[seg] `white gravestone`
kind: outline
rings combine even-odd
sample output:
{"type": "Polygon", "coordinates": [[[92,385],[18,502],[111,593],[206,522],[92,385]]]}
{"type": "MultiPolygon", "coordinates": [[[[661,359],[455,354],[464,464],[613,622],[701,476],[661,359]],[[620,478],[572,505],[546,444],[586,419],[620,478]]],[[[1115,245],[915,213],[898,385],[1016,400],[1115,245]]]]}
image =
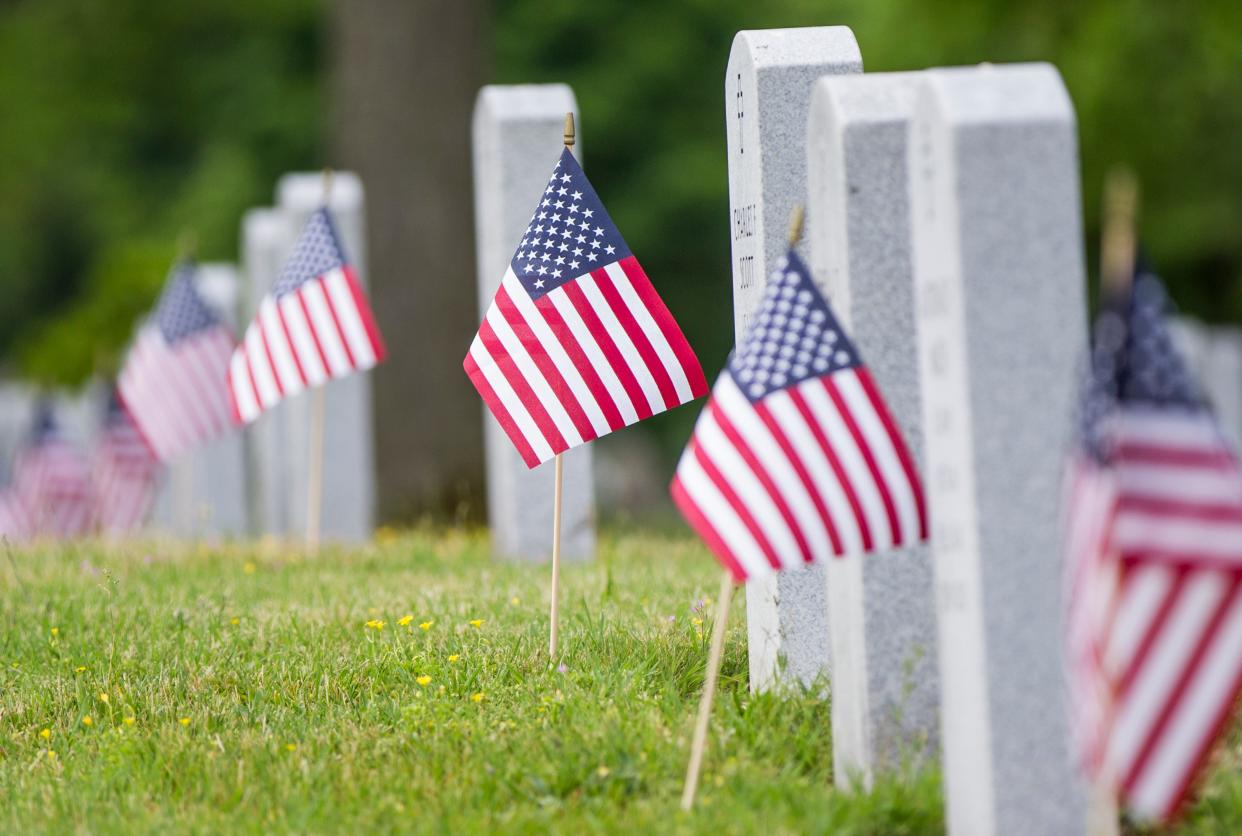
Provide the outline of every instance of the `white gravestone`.
{"type": "MultiPolygon", "coordinates": [[[[862,62],[857,43],[848,27],[820,27],[812,28],[739,31],[732,44],[724,85],[728,158],[735,339],[740,341],[763,294],[768,274],[785,250],[791,210],[806,201],[806,125],[812,86],[820,76],[862,72],[862,62]]],[[[829,638],[824,566],[819,565],[750,582],[747,586],[748,647],[751,689],[771,688],[779,675],[807,685],[828,674],[829,638]]]]}
{"type": "MultiPolygon", "coordinates": [[[[480,318],[485,314],[546,185],[547,178],[562,149],[565,113],[578,111],[572,90],[564,84],[485,86],[478,95],[473,116],[473,155],[479,302],[480,318]]],[[[553,466],[548,464],[529,469],[490,412],[484,409],[484,434],[489,524],[494,555],[523,560],[545,560],[551,557],[554,489],[553,466]]],[[[586,443],[563,454],[562,557],[568,560],[587,560],[593,556],[595,545],[592,445],[586,443]]],[[[573,150],[581,161],[580,137],[573,150]]]]}
{"type": "MultiPolygon", "coordinates": [[[[303,532],[293,532],[289,510],[298,497],[291,498],[288,458],[293,453],[286,441],[287,405],[282,403],[267,411],[246,428],[244,437],[247,448],[247,479],[250,490],[252,534],[279,537],[302,536],[303,532]]],[[[254,318],[265,295],[270,291],[291,248],[295,232],[287,214],[275,208],[258,208],[247,211],[243,217],[241,232],[242,266],[246,280],[246,291],[242,296],[241,322],[248,323],[254,318]]]]}
{"type": "MultiPolygon", "coordinates": [[[[325,384],[324,447],[322,482],[321,535],[325,541],[360,542],[373,534],[376,501],[374,428],[370,373],[358,372],[325,384]]],[[[303,537],[306,525],[312,391],[306,390],[288,400],[286,412],[288,419],[285,429],[288,518],[291,536],[303,537]]],[[[348,171],[333,174],[329,207],[348,260],[355,269],[361,284],[367,286],[363,185],[357,176],[348,171]]],[[[297,236],[311,214],[324,204],[324,178],[322,173],[293,173],[282,176],[277,187],[277,205],[286,213],[297,236]]],[[[418,432],[420,428],[410,427],[409,432],[418,432]]]]}
{"type": "MultiPolygon", "coordinates": [[[[243,537],[250,533],[250,507],[243,434],[237,428],[228,428],[221,435],[190,451],[168,465],[154,503],[153,517],[156,527],[178,537],[215,539],[243,537]]],[[[238,270],[232,263],[199,263],[195,279],[196,288],[205,303],[236,333],[241,286],[238,270]]]]}
{"type": "MultiPolygon", "coordinates": [[[[906,156],[918,76],[912,72],[822,78],[814,88],[808,127],[808,246],[812,271],[873,375],[921,471],[922,457],[921,409],[906,156]]],[[[939,716],[934,575],[929,546],[916,544],[866,555],[849,555],[827,564],[832,667],[832,728],[834,775],[838,786],[847,787],[858,777],[869,787],[875,772],[932,759],[937,751],[939,716]]]]}
{"type": "Polygon", "coordinates": [[[944,792],[949,832],[961,834],[1075,834],[1086,828],[1086,791],[1070,756],[1062,648],[1060,501],[1065,452],[1069,449],[1087,326],[1075,114],[1061,77],[1051,65],[1037,64],[936,70],[924,73],[909,147],[927,488],[938,603],[944,792]]]}

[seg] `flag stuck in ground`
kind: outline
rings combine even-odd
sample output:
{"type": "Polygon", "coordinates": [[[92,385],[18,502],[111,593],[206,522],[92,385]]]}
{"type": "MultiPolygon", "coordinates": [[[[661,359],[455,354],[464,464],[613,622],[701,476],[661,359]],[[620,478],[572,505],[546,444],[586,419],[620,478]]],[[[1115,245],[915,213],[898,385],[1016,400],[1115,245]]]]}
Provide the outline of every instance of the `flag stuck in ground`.
{"type": "Polygon", "coordinates": [[[772,275],[755,320],[718,379],[677,468],[670,492],[682,513],[737,581],[839,555],[914,543],[928,536],[921,484],[908,449],[872,377],[798,257],[791,250],[772,275]]]}
{"type": "Polygon", "coordinates": [[[231,426],[226,385],[226,372],[233,341],[231,332],[199,294],[195,282],[196,266],[188,261],[174,266],[153,315],[141,327],[118,378],[118,389],[122,402],[153,452],[162,461],[170,461],[216,437],[231,426]]]}
{"type": "Polygon", "coordinates": [[[234,420],[248,423],[286,397],[376,365],[385,358],[385,348],[371,308],[353,267],[348,263],[327,207],[321,207],[310,216],[270,292],[263,298],[256,315],[232,355],[228,375],[228,388],[234,420]]]}
{"type": "Polygon", "coordinates": [[[617,229],[571,151],[563,152],[463,363],[468,376],[529,467],[543,463],[566,450],[699,397],[708,389],[699,363],[681,331],[617,229]]]}
{"type": "Polygon", "coordinates": [[[155,485],[160,469],[159,461],[118,396],[114,392],[108,405],[100,435],[96,447],[92,471],[96,501],[95,514],[100,533],[111,536],[127,535],[140,528],[146,521],[154,499],[155,485]]]}
{"type": "Polygon", "coordinates": [[[1186,799],[1242,688],[1242,473],[1206,401],[1174,347],[1165,319],[1168,299],[1158,278],[1140,269],[1128,297],[1102,312],[1095,329],[1090,369],[1082,409],[1081,437],[1069,471],[1066,514],[1068,619],[1068,651],[1078,750],[1087,769],[1117,790],[1133,812],[1145,818],[1168,820],[1186,799]]]}

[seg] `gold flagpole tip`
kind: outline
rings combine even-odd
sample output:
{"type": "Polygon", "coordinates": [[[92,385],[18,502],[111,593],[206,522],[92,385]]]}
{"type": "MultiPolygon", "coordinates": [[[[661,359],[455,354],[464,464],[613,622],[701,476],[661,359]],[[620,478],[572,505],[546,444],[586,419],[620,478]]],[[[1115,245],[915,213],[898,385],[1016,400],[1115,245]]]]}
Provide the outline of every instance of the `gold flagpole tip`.
{"type": "Polygon", "coordinates": [[[1139,188],[1137,177],[1129,167],[1115,164],[1107,173],[1104,188],[1102,216],[1101,275],[1103,287],[1114,292],[1126,292],[1132,280],[1136,261],[1137,239],[1137,222],[1139,210],[1139,188]]]}
{"type": "Polygon", "coordinates": [[[805,212],[803,204],[797,204],[791,212],[788,243],[791,248],[795,246],[801,239],[804,231],[805,212]]]}
{"type": "Polygon", "coordinates": [[[575,122],[573,112],[567,112],[565,117],[563,141],[566,148],[570,149],[574,148],[576,135],[575,132],[575,122]]]}

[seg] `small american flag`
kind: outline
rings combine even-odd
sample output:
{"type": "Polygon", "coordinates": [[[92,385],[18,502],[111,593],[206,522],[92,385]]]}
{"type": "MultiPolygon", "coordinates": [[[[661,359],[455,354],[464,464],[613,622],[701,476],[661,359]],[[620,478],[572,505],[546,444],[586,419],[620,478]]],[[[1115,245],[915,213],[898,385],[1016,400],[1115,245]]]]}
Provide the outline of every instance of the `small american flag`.
{"type": "Polygon", "coordinates": [[[916,543],[928,535],[921,484],[908,449],[872,377],[797,256],[791,251],[770,278],[756,319],[717,381],[678,466],[670,491],[681,512],[737,581],[836,556],[916,543]]]}
{"type": "Polygon", "coordinates": [[[160,463],[115,392],[110,399],[96,450],[93,471],[96,501],[96,516],[100,533],[109,536],[121,536],[132,533],[143,525],[149,514],[154,496],[155,483],[160,471],[160,463]]]}
{"type": "Polygon", "coordinates": [[[565,148],[463,364],[469,378],[530,468],[564,451],[697,398],[708,391],[701,366],[676,323],[625,242],[572,153],[565,148]]]}
{"type": "Polygon", "coordinates": [[[1209,407],[1174,348],[1165,320],[1168,299],[1158,278],[1141,269],[1123,307],[1103,312],[1096,325],[1090,378],[1083,404],[1082,438],[1070,471],[1067,517],[1068,634],[1078,742],[1083,761],[1098,777],[1115,785],[1136,815],[1161,820],[1170,819],[1185,801],[1242,689],[1242,473],[1209,407]]]}
{"type": "Polygon", "coordinates": [[[31,536],[29,516],[18,492],[10,486],[0,490],[0,541],[7,541],[11,543],[24,541],[31,536]]]}
{"type": "Polygon", "coordinates": [[[65,538],[87,534],[93,520],[93,493],[88,464],[75,445],[63,436],[57,424],[49,403],[39,405],[31,435],[17,457],[14,468],[13,488],[26,515],[29,535],[65,538]]]}
{"type": "Polygon", "coordinates": [[[174,267],[152,317],[141,327],[118,379],[119,396],[148,444],[161,461],[169,462],[231,427],[226,384],[227,363],[232,349],[232,334],[200,296],[195,285],[196,267],[189,261],[174,267]]]}
{"type": "Polygon", "coordinates": [[[228,375],[230,399],[235,420],[248,423],[286,397],[358,371],[371,368],[384,359],[385,349],[373,313],[353,267],[348,264],[327,207],[313,212],[269,294],[262,301],[254,321],[248,327],[242,342],[233,352],[228,375]]]}

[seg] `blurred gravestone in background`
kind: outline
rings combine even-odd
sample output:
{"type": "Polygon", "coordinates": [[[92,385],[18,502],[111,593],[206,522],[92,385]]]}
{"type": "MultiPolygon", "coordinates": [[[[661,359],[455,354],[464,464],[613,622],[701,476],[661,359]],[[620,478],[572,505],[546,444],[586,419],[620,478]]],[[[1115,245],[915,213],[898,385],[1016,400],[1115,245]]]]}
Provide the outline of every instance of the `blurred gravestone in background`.
{"type": "Polygon", "coordinates": [[[390,357],[373,372],[379,517],[409,519],[427,513],[459,512],[464,506],[476,519],[481,513],[483,463],[481,409],[461,365],[477,323],[470,139],[471,117],[475,96],[484,79],[483,9],[478,1],[337,0],[332,18],[333,162],[358,173],[367,190],[371,299],[390,357]]]}

